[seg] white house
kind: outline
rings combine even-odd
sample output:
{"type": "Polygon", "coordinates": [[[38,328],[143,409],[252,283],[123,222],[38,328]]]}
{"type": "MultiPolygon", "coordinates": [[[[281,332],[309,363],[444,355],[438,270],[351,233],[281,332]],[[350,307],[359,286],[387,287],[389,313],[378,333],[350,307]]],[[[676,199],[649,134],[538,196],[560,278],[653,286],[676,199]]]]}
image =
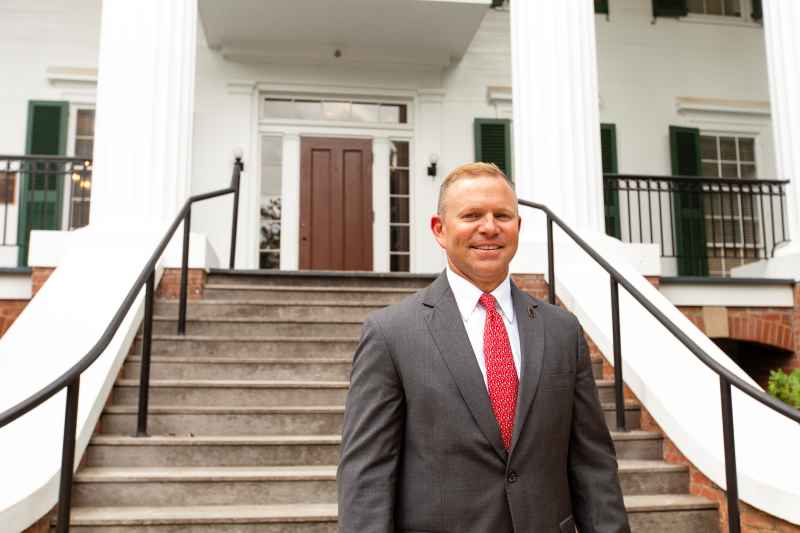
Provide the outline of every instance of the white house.
{"type": "MultiPolygon", "coordinates": [[[[4,30],[0,38],[0,199],[0,262],[10,272],[25,266],[56,266],[69,246],[68,231],[30,234],[30,230],[106,229],[163,231],[188,196],[227,187],[236,153],[244,163],[239,203],[237,269],[406,271],[425,274],[443,269],[444,259],[430,236],[429,224],[442,178],[456,165],[473,160],[494,161],[512,177],[519,197],[546,204],[631,275],[798,278],[800,249],[791,239],[800,234],[800,161],[794,141],[800,134],[798,36],[800,9],[795,0],[763,0],[735,0],[574,0],[550,2],[527,0],[292,0],[169,0],[5,0],[0,6],[4,30]],[[630,245],[601,237],[605,232],[630,245]]],[[[659,372],[632,358],[630,387],[641,397],[653,394],[652,410],[703,472],[724,487],[721,451],[699,443],[702,423],[683,423],[652,377],[659,372]]],[[[582,271],[566,243],[556,256],[568,258],[559,290],[606,354],[611,326],[594,315],[607,304],[607,282],[602,273],[582,271]]],[[[210,200],[192,210],[193,243],[204,251],[192,260],[197,267],[226,266],[230,239],[231,199],[210,200]]],[[[798,486],[785,477],[772,484],[744,475],[741,497],[757,508],[797,525],[800,517],[785,498],[798,486]]],[[[544,218],[524,209],[523,245],[516,271],[543,272],[544,218]]],[[[687,301],[704,302],[710,288],[694,287],[687,301]]],[[[757,456],[757,444],[742,436],[743,457],[757,456]]],[[[772,419],[773,429],[795,436],[794,429],[772,419]]],[[[629,301],[622,312],[645,321],[629,301]]],[[[11,282],[1,286],[17,295],[26,291],[11,282]]],[[[748,403],[741,416],[759,416],[748,403]]],[[[710,351],[725,355],[698,333],[710,351]]]]}

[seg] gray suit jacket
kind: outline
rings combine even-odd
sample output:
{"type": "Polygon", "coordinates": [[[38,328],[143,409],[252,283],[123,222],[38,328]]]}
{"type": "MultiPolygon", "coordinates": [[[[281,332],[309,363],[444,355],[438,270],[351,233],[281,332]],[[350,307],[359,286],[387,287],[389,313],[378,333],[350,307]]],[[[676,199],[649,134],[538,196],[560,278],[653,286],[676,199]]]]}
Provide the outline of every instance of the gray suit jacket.
{"type": "Polygon", "coordinates": [[[488,393],[446,277],[443,273],[427,288],[400,303],[372,314],[367,320],[355,355],[345,413],[341,458],[338,471],[339,528],[341,533],[573,533],[576,526],[583,533],[629,533],[618,477],[614,448],[604,418],[592,373],[589,353],[577,320],[570,313],[530,297],[512,284],[512,295],[522,351],[521,379],[511,450],[506,452],[489,400],[488,393]]]}

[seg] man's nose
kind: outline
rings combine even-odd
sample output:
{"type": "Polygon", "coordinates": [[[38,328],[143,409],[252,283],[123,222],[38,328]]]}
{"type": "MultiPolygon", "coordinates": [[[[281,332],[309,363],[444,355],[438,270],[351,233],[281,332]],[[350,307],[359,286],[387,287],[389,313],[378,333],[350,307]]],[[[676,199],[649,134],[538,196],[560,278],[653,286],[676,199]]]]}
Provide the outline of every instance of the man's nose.
{"type": "Polygon", "coordinates": [[[481,221],[479,231],[484,234],[493,234],[497,233],[498,229],[497,225],[496,220],[492,214],[487,214],[481,221]]]}

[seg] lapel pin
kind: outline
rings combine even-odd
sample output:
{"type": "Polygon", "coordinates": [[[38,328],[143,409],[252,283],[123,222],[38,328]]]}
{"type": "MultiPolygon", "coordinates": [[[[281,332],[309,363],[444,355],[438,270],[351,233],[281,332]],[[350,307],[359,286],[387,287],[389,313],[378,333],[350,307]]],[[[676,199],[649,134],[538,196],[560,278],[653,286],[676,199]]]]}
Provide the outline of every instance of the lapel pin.
{"type": "Polygon", "coordinates": [[[535,317],[534,310],[533,306],[528,306],[528,313],[529,319],[533,319],[535,317]]]}

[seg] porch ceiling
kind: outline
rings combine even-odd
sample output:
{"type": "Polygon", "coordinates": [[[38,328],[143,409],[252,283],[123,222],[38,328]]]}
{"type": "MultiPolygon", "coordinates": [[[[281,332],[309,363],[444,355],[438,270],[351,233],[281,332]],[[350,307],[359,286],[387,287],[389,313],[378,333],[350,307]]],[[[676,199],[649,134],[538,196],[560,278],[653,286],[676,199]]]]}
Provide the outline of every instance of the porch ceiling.
{"type": "Polygon", "coordinates": [[[209,46],[230,60],[245,62],[284,62],[300,64],[393,64],[445,66],[464,54],[490,5],[492,0],[294,0],[287,2],[272,0],[199,0],[199,14],[209,46]]]}

